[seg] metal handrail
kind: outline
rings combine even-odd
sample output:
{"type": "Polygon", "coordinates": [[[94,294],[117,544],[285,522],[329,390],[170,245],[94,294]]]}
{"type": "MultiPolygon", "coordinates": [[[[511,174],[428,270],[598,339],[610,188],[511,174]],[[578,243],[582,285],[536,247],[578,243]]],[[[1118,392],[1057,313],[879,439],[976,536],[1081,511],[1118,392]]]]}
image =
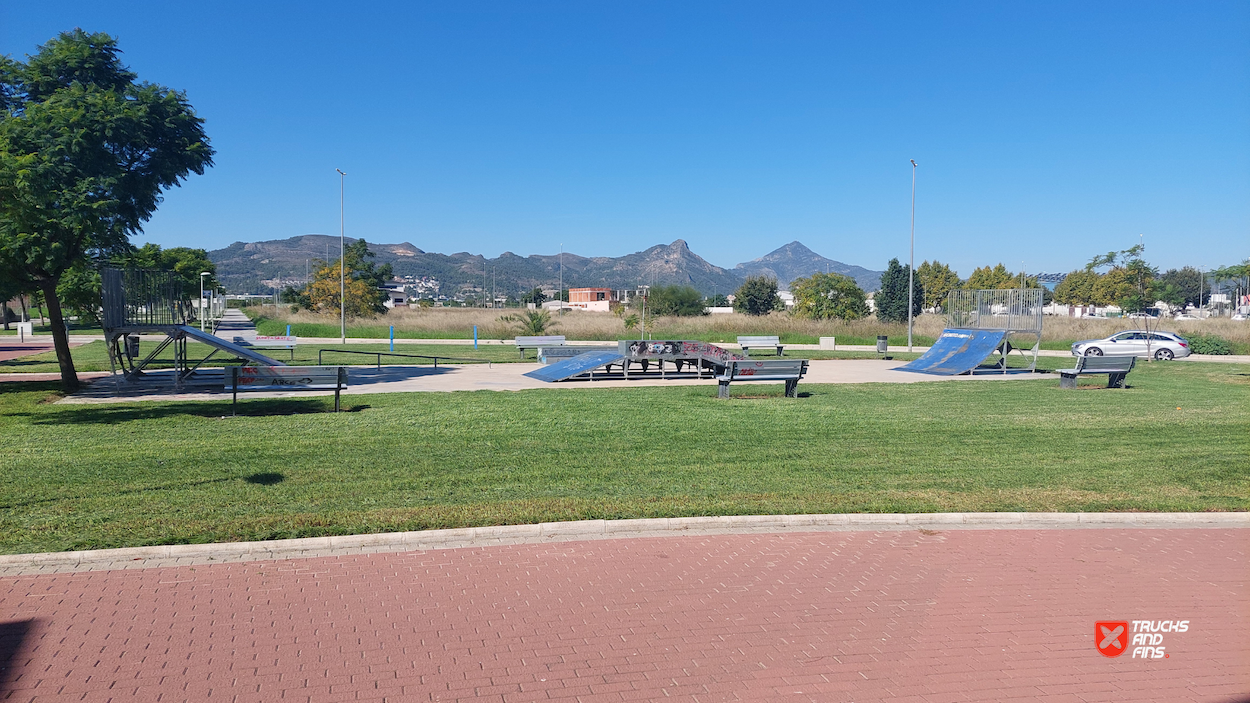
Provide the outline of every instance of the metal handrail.
{"type": "Polygon", "coordinates": [[[318,349],[318,365],[322,365],[322,354],[326,352],[371,355],[376,355],[376,366],[380,371],[380,360],[382,356],[430,359],[434,360],[433,368],[438,368],[439,359],[450,361],[462,361],[474,363],[487,363],[489,368],[493,368],[493,361],[487,360],[466,358],[408,354],[391,352],[383,352],[342,349],[323,349],[318,349]]]}

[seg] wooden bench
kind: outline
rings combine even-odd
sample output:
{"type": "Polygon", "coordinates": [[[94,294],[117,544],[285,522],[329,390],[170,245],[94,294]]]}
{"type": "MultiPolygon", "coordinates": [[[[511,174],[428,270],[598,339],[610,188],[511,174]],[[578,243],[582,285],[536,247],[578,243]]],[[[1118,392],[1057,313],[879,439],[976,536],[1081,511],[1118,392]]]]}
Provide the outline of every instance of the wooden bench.
{"type": "Polygon", "coordinates": [[[257,348],[274,349],[284,349],[290,352],[289,358],[293,361],[293,353],[297,344],[298,338],[294,336],[262,336],[258,335],[254,337],[245,337],[237,336],[233,338],[233,342],[241,346],[257,348]]]}
{"type": "Polygon", "coordinates": [[[520,358],[525,358],[525,349],[538,349],[542,347],[552,347],[565,345],[565,336],[559,335],[557,336],[519,336],[515,338],[514,342],[519,352],[520,358]]]}
{"type": "Polygon", "coordinates": [[[782,356],[783,350],[783,346],[780,342],[778,336],[739,336],[736,341],[743,351],[745,355],[750,356],[750,348],[774,348],[777,356],[782,356]]]}
{"type": "Polygon", "coordinates": [[[1066,389],[1076,389],[1078,377],[1082,375],[1108,374],[1107,388],[1124,388],[1126,376],[1134,367],[1136,360],[1136,356],[1079,356],[1075,368],[1057,370],[1061,377],[1060,387],[1066,389]]]}
{"type": "Polygon", "coordinates": [[[723,375],[718,377],[719,386],[718,397],[728,399],[731,381],[785,381],[785,397],[797,397],[797,384],[808,368],[808,359],[794,359],[792,360],[762,360],[758,361],[746,360],[742,361],[734,360],[727,363],[723,375]]]}
{"type": "Polygon", "coordinates": [[[232,391],[232,415],[237,407],[238,393],[252,391],[277,392],[335,390],[335,412],[340,411],[340,395],[342,390],[347,387],[348,376],[346,367],[336,366],[229,366],[225,381],[225,387],[232,391]]]}

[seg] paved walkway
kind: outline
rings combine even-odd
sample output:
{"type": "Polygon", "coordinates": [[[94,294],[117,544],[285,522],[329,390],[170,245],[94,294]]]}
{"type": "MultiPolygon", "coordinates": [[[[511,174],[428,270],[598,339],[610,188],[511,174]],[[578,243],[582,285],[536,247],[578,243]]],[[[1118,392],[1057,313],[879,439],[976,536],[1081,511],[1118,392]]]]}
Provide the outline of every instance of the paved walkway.
{"type": "Polygon", "coordinates": [[[509,701],[742,700],[775,701],[1243,701],[1250,688],[1250,604],[1245,529],[956,530],[922,529],[649,537],[0,578],[0,676],[0,699],[7,701],[432,701],[465,700],[509,701]],[[1166,658],[1143,659],[1133,646],[1113,660],[1097,652],[1096,621],[1188,621],[1186,633],[1159,633],[1166,658]]]}
{"type": "MultiPolygon", "coordinates": [[[[711,375],[701,379],[687,373],[682,377],[663,379],[655,372],[642,377],[591,380],[581,379],[549,384],[523,375],[541,367],[535,363],[500,363],[430,366],[352,367],[349,372],[349,387],[343,394],[470,391],[477,390],[514,391],[538,389],[602,389],[659,386],[718,385],[711,375]]],[[[1031,373],[990,373],[967,376],[939,376],[894,370],[904,362],[869,359],[853,360],[812,360],[807,374],[798,386],[801,393],[804,384],[913,383],[945,381],[966,382],[1009,380],[1048,379],[1057,384],[1057,376],[1031,373]]],[[[172,393],[172,375],[163,385],[158,371],[149,374],[150,388],[126,390],[122,397],[117,396],[111,379],[95,381],[78,394],[58,402],[65,403],[97,403],[150,400],[208,400],[229,398],[223,389],[220,370],[207,369],[198,373],[200,389],[176,394],[172,393]]],[[[248,393],[248,398],[332,395],[333,391],[322,392],[248,393]]],[[[733,385],[733,393],[749,393],[751,388],[780,387],[781,382],[761,383],[738,382],[733,385]]]]}

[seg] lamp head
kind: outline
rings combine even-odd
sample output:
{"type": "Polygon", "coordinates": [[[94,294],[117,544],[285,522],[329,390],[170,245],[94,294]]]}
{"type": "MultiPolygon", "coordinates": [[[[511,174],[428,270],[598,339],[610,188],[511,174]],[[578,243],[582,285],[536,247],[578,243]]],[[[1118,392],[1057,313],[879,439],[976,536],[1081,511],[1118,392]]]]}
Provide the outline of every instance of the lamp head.
{"type": "Polygon", "coordinates": [[[345,176],[347,174],[340,169],[337,168],[335,169],[341,176],[345,176]]]}
{"type": "Polygon", "coordinates": [[[911,159],[910,161],[914,168],[917,167],[917,164],[914,159],[911,159]]]}

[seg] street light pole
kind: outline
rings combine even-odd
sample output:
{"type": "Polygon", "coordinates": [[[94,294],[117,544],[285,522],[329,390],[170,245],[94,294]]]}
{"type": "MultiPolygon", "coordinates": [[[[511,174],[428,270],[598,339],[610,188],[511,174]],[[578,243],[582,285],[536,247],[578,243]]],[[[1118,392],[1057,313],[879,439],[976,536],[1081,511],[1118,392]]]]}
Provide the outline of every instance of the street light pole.
{"type": "Polygon", "coordinates": [[[204,310],[204,283],[205,277],[212,275],[208,272],[200,272],[200,295],[199,308],[201,332],[205,331],[205,320],[206,314],[204,310]]]}
{"type": "Polygon", "coordinates": [[[914,285],[914,225],[915,203],[916,163],[914,159],[910,161],[913,167],[913,179],[911,213],[911,240],[909,262],[908,315],[908,353],[912,352],[913,337],[914,285]]]}
{"type": "Polygon", "coordinates": [[[336,171],[340,174],[340,300],[341,334],[341,344],[345,344],[345,256],[344,233],[344,187],[345,173],[336,167],[336,171]]]}

